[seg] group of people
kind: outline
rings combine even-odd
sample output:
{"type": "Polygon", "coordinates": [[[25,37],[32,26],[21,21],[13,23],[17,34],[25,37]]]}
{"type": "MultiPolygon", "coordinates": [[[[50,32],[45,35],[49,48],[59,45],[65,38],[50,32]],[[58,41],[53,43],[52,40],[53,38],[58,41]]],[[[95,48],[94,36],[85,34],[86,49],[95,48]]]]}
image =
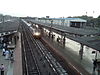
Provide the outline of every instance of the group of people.
{"type": "MultiPolygon", "coordinates": [[[[0,48],[2,51],[2,55],[5,59],[6,60],[10,60],[11,62],[11,64],[14,60],[13,54],[13,50],[8,49],[8,45],[11,45],[11,38],[7,37],[9,36],[3,36],[5,37],[0,37],[0,48]]],[[[1,74],[0,75],[4,75],[5,67],[3,62],[0,66],[0,72],[1,74]]]]}
{"type": "Polygon", "coordinates": [[[97,59],[94,59],[93,62],[93,72],[95,72],[95,69],[98,73],[98,75],[100,75],[100,61],[97,61],[97,59]]]}
{"type": "Polygon", "coordinates": [[[63,44],[65,44],[66,39],[64,38],[66,37],[60,38],[58,35],[57,40],[58,44],[60,42],[63,44]]]}
{"type": "MultiPolygon", "coordinates": [[[[11,60],[12,63],[13,57],[13,50],[8,50],[7,48],[7,44],[5,43],[3,43],[2,48],[2,56],[4,56],[6,60],[11,60]]],[[[1,74],[0,75],[4,75],[5,68],[4,64],[1,64],[0,67],[0,72],[1,74]]]]}
{"type": "Polygon", "coordinates": [[[2,53],[3,57],[4,55],[6,60],[7,59],[8,60],[13,58],[13,50],[5,50],[3,47],[2,53]]]}
{"type": "Polygon", "coordinates": [[[5,59],[9,59],[10,53],[11,53],[9,49],[8,51],[7,44],[8,43],[3,43],[2,51],[2,55],[5,56],[5,59]]]}

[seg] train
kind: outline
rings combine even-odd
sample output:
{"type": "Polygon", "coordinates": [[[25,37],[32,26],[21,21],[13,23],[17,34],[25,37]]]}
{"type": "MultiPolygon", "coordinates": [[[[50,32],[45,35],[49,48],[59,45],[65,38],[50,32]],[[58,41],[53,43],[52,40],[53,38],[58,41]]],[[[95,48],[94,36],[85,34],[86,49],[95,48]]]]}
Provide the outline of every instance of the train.
{"type": "Polygon", "coordinates": [[[42,34],[41,36],[41,30],[38,28],[36,28],[30,27],[31,30],[34,38],[39,39],[41,39],[42,34]]]}

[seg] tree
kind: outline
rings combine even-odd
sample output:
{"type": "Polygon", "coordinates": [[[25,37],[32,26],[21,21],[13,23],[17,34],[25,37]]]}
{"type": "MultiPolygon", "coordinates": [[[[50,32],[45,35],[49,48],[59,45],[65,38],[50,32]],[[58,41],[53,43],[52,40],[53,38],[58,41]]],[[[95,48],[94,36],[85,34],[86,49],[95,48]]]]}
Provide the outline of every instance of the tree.
{"type": "Polygon", "coordinates": [[[100,18],[100,15],[97,17],[100,18]]]}

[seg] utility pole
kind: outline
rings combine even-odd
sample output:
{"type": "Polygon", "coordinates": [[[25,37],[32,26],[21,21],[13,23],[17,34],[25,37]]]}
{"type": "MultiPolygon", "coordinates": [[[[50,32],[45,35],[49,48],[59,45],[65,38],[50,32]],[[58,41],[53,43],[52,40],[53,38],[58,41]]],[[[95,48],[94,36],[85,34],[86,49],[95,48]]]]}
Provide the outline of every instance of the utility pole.
{"type": "Polygon", "coordinates": [[[87,10],[86,12],[86,17],[87,15],[87,10]]]}
{"type": "Polygon", "coordinates": [[[51,21],[50,29],[49,36],[51,36],[52,28],[53,24],[53,20],[49,20],[51,21]]]}
{"type": "Polygon", "coordinates": [[[65,20],[63,16],[62,23],[63,27],[64,26],[65,20]]]}
{"type": "Polygon", "coordinates": [[[93,11],[93,28],[95,28],[95,20],[94,15],[95,11],[93,11]]]}
{"type": "Polygon", "coordinates": [[[4,24],[4,16],[3,14],[2,18],[3,26],[4,24]]]}
{"type": "Polygon", "coordinates": [[[50,31],[51,31],[53,24],[53,20],[51,20],[51,25],[50,29],[51,27],[50,31]]]}

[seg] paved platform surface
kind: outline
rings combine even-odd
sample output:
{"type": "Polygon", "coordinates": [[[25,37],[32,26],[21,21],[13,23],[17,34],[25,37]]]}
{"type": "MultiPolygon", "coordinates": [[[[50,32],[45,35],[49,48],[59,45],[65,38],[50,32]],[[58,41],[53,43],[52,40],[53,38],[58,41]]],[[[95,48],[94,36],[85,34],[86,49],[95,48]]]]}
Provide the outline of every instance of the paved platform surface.
{"type": "Polygon", "coordinates": [[[78,70],[84,75],[97,75],[97,71],[94,72],[93,69],[93,63],[92,65],[91,61],[88,60],[88,58],[86,58],[82,60],[80,60],[79,55],[77,55],[74,51],[69,48],[65,46],[65,47],[60,44],[59,44],[55,41],[54,41],[50,38],[47,37],[49,36],[45,36],[43,39],[48,42],[50,46],[54,47],[63,57],[67,60],[78,70]]]}
{"type": "Polygon", "coordinates": [[[15,51],[14,56],[15,54],[14,59],[15,57],[14,66],[14,70],[13,73],[14,71],[13,75],[22,75],[22,59],[21,46],[21,36],[20,38],[21,34],[19,33],[18,32],[19,38],[20,39],[18,39],[15,51]]]}

